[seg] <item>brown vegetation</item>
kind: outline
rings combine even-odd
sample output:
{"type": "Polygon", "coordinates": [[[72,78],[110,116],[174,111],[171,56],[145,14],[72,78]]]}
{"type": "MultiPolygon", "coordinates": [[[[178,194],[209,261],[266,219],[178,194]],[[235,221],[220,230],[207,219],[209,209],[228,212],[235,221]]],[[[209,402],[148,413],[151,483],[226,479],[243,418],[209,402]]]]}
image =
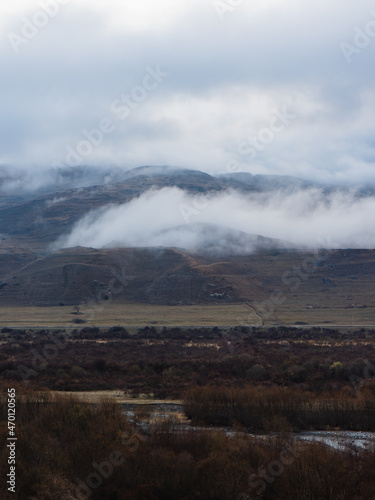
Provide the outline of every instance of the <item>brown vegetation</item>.
{"type": "MultiPolygon", "coordinates": [[[[187,500],[198,498],[222,500],[245,499],[276,499],[280,500],[327,499],[346,499],[360,500],[374,498],[375,482],[373,472],[375,465],[375,451],[338,451],[321,444],[296,444],[284,433],[279,438],[259,439],[240,433],[229,436],[222,432],[177,431],[172,422],[156,425],[150,435],[138,436],[121,413],[121,407],[110,402],[94,406],[58,398],[53,400],[48,397],[43,401],[32,393],[17,386],[17,491],[19,500],[82,500],[87,497],[96,500],[187,500]]],[[[1,405],[0,438],[1,447],[0,486],[2,492],[6,491],[5,479],[7,471],[5,442],[7,435],[4,400],[1,405]]]]}
{"type": "Polygon", "coordinates": [[[192,419],[194,423],[203,423],[207,425],[214,425],[231,426],[239,424],[252,431],[266,431],[327,429],[370,430],[375,431],[375,381],[357,392],[349,390],[346,386],[343,390],[319,394],[315,394],[295,388],[265,387],[256,387],[249,385],[243,388],[227,388],[210,386],[193,388],[188,390],[185,397],[185,410],[188,417],[192,419]]]}
{"type": "Polygon", "coordinates": [[[164,328],[148,327],[139,329],[134,336],[121,326],[103,330],[87,326],[70,334],[63,331],[35,331],[3,329],[0,336],[0,379],[5,383],[12,381],[24,381],[34,388],[47,387],[52,390],[78,391],[119,389],[132,394],[153,394],[159,398],[180,399],[189,387],[209,385],[228,387],[241,387],[251,384],[260,386],[295,387],[317,394],[326,391],[335,392],[344,387],[352,391],[375,377],[375,331],[363,329],[351,332],[317,328],[313,329],[277,328],[258,329],[245,327],[227,329],[213,328],[164,328]]]}

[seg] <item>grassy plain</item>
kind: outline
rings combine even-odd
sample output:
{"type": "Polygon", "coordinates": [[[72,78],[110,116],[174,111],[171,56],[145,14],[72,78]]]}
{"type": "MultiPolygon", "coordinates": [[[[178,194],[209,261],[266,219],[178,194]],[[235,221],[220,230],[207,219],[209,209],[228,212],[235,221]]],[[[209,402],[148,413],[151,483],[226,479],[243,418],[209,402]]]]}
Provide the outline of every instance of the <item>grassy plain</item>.
{"type": "Polygon", "coordinates": [[[263,315],[264,326],[291,325],[301,324],[314,325],[370,326],[375,325],[375,306],[369,306],[365,308],[341,306],[336,304],[329,304],[325,307],[311,307],[291,301],[287,301],[281,305],[264,304],[258,308],[258,314],[250,307],[244,303],[234,304],[199,305],[181,306],[167,306],[144,304],[122,304],[113,302],[87,306],[80,306],[80,315],[74,314],[73,306],[45,307],[7,306],[0,308],[0,327],[8,326],[13,327],[48,327],[81,328],[86,325],[107,326],[117,325],[132,326],[142,326],[149,325],[162,326],[166,325],[193,326],[230,326],[239,325],[262,326],[262,322],[259,312],[263,315]],[[86,322],[74,323],[78,320],[86,322]]]}

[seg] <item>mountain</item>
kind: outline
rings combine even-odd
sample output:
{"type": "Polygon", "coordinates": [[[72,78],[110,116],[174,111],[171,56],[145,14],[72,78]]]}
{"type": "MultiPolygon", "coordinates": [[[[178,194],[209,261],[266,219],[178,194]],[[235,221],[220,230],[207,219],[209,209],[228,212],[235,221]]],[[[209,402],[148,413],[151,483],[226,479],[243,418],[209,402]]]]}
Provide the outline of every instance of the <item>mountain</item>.
{"type": "Polygon", "coordinates": [[[34,261],[21,268],[18,272],[9,274],[0,283],[0,300],[2,304],[35,305],[44,306],[77,304],[86,302],[103,301],[115,299],[125,302],[157,303],[170,305],[213,302],[217,294],[225,293],[224,301],[238,301],[239,298],[231,288],[229,282],[221,276],[212,275],[210,268],[214,261],[191,255],[176,249],[154,248],[116,249],[97,249],[77,247],[60,251],[34,261]]]}
{"type": "MultiPolygon", "coordinates": [[[[12,205],[9,198],[5,206],[0,206],[0,233],[15,238],[19,243],[37,251],[41,251],[63,234],[67,232],[90,210],[111,204],[124,204],[153,188],[158,189],[165,187],[177,187],[190,193],[196,194],[201,193],[224,192],[228,187],[228,182],[224,179],[219,179],[199,171],[189,170],[176,171],[159,167],[150,175],[150,167],[140,167],[124,174],[127,179],[123,181],[101,185],[89,186],[37,197],[20,203],[18,198],[12,205]]],[[[238,183],[235,185],[241,193],[249,193],[258,192],[258,188],[238,183]]]]}
{"type": "Polygon", "coordinates": [[[43,169],[37,167],[19,168],[12,166],[0,165],[0,192],[7,196],[30,199],[36,197],[69,190],[82,187],[86,187],[96,185],[103,185],[118,182],[124,179],[124,169],[117,167],[101,167],[83,166],[69,167],[62,164],[43,169]]]}
{"type": "Polygon", "coordinates": [[[275,175],[255,175],[245,172],[233,172],[235,173],[222,174],[218,177],[228,179],[232,182],[237,183],[241,183],[246,185],[250,185],[260,190],[265,191],[285,190],[289,191],[296,190],[316,188],[326,188],[326,186],[316,183],[291,176],[275,175]]]}
{"type": "Polygon", "coordinates": [[[169,242],[168,246],[174,246],[174,241],[185,242],[185,246],[195,253],[201,255],[218,256],[216,257],[250,254],[269,249],[288,249],[293,248],[292,244],[285,241],[275,239],[247,233],[216,224],[198,223],[187,224],[171,227],[160,232],[158,236],[162,242],[169,242]]]}
{"type": "MultiPolygon", "coordinates": [[[[237,173],[214,176],[200,171],[167,167],[144,166],[127,171],[116,169],[112,172],[106,168],[101,172],[96,169],[91,173],[87,168],[79,167],[77,172],[62,168],[53,170],[50,174],[52,184],[48,184],[48,194],[41,194],[40,189],[33,191],[8,194],[0,197],[0,235],[12,240],[11,244],[41,254],[48,251],[49,245],[63,235],[68,233],[81,218],[92,210],[111,205],[125,204],[137,198],[151,189],[158,190],[168,187],[176,187],[193,195],[232,192],[250,198],[259,193],[272,193],[272,191],[303,190],[320,185],[288,176],[264,176],[247,173],[237,173]],[[63,190],[67,185],[78,184],[89,184],[95,181],[102,183],[63,190]],[[53,187],[56,191],[50,192],[53,187]]],[[[27,180],[14,174],[13,185],[21,184],[27,180]]],[[[10,171],[6,176],[4,172],[0,178],[0,185],[9,182],[10,171]]],[[[39,183],[30,182],[31,188],[39,183]]]]}
{"type": "Polygon", "coordinates": [[[375,313],[375,300],[373,294],[373,285],[375,277],[375,250],[336,250],[325,254],[319,261],[313,253],[279,250],[259,251],[250,255],[220,257],[194,254],[171,248],[149,248],[95,249],[78,247],[59,251],[36,260],[0,279],[0,302],[4,305],[43,306],[86,304],[109,301],[120,303],[144,303],[170,305],[233,303],[254,303],[260,314],[270,309],[273,300],[279,307],[297,306],[314,309],[343,308],[365,308],[370,316],[375,313]]]}
{"type": "Polygon", "coordinates": [[[375,196],[375,188],[374,184],[366,185],[361,184],[355,185],[327,183],[325,184],[298,178],[293,176],[279,175],[256,175],[246,172],[234,172],[217,175],[219,179],[226,179],[228,183],[248,185],[262,192],[268,192],[281,191],[288,193],[312,189],[318,189],[327,194],[334,192],[341,192],[346,193],[356,191],[357,196],[375,196]]]}
{"type": "Polygon", "coordinates": [[[10,244],[5,238],[3,239],[0,235],[0,272],[1,270],[0,278],[5,275],[14,271],[24,266],[35,259],[36,255],[32,252],[24,248],[20,248],[15,245],[10,244]]]}
{"type": "MultiPolygon", "coordinates": [[[[256,176],[246,173],[215,176],[195,170],[146,166],[126,171],[106,172],[106,176],[93,172],[91,176],[84,169],[64,176],[62,171],[56,171],[61,179],[60,187],[82,182],[86,174],[86,182],[101,180],[101,184],[84,186],[40,194],[41,190],[8,194],[0,198],[0,302],[5,305],[71,305],[96,300],[100,297],[125,303],[183,304],[242,303],[268,301],[276,289],[290,299],[310,307],[322,308],[339,304],[343,307],[373,307],[373,280],[375,276],[375,252],[371,250],[334,250],[329,252],[326,260],[317,262],[311,251],[288,242],[240,231],[226,226],[218,219],[216,223],[200,223],[172,224],[164,226],[155,233],[152,247],[132,248],[113,240],[107,248],[92,248],[76,247],[53,251],[51,245],[69,233],[79,221],[93,210],[123,205],[149,191],[176,187],[190,194],[216,195],[222,193],[231,193],[230,203],[238,195],[241,200],[251,200],[263,193],[272,198],[274,192],[293,190],[304,191],[318,185],[291,177],[279,176],[256,176]],[[317,263],[314,272],[304,269],[304,262],[317,263]]],[[[0,184],[9,183],[10,176],[0,172],[0,184]]],[[[147,211],[152,223],[153,214],[147,211]]]]}

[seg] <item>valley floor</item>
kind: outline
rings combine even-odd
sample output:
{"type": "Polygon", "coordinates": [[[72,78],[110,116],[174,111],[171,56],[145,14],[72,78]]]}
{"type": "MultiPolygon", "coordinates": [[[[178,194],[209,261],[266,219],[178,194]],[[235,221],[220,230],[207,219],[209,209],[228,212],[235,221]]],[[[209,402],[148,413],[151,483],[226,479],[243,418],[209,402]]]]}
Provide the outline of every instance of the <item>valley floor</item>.
{"type": "Polygon", "coordinates": [[[114,325],[137,326],[155,325],[160,326],[233,326],[237,325],[256,326],[278,326],[282,325],[297,326],[339,326],[343,327],[358,326],[371,327],[375,325],[375,307],[337,307],[320,308],[302,304],[285,304],[271,308],[267,305],[262,303],[256,307],[244,303],[205,305],[169,306],[146,304],[127,304],[102,302],[80,306],[78,315],[74,306],[40,307],[14,306],[4,306],[0,308],[0,327],[52,327],[73,328],[80,325],[107,327],[114,325]]]}

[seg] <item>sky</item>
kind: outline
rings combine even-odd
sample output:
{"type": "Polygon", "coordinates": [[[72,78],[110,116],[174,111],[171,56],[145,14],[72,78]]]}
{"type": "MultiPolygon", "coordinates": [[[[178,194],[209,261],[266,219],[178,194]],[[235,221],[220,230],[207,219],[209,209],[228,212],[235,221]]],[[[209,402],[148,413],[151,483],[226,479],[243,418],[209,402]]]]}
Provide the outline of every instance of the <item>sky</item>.
{"type": "Polygon", "coordinates": [[[246,171],[256,174],[285,174],[326,182],[375,183],[375,63],[375,6],[371,0],[315,0],[151,0],[18,0],[0,3],[0,164],[39,172],[58,166],[114,166],[127,169],[143,165],[169,165],[198,169],[211,173],[246,171]]]}

